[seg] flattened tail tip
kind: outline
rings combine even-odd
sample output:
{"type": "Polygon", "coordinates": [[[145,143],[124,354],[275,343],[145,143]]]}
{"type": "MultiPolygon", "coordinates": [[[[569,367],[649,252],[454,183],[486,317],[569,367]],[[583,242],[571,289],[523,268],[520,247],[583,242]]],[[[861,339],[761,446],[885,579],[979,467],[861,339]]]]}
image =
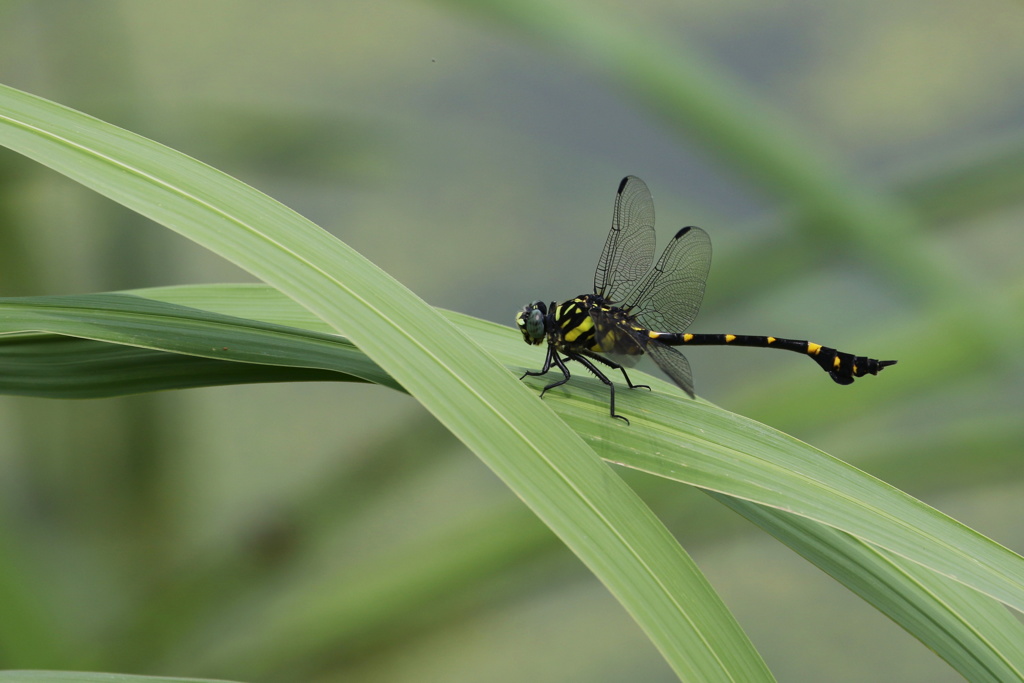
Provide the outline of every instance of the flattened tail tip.
{"type": "Polygon", "coordinates": [[[844,385],[852,384],[856,378],[868,375],[876,375],[886,367],[896,364],[895,360],[882,361],[878,360],[863,358],[854,359],[854,365],[850,368],[845,368],[841,367],[837,357],[835,369],[827,369],[829,375],[837,384],[844,385]]]}
{"type": "Polygon", "coordinates": [[[838,384],[843,385],[849,385],[853,383],[855,378],[854,376],[834,371],[830,371],[829,374],[834,381],[838,384]]]}

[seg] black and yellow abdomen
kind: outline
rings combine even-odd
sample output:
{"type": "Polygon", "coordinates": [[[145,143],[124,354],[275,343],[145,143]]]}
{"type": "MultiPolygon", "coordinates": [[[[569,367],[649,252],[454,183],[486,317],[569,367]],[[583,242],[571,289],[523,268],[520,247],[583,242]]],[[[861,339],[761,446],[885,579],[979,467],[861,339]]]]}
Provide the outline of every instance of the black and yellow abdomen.
{"type": "Polygon", "coordinates": [[[661,333],[648,331],[648,337],[670,346],[696,345],[719,345],[782,349],[808,355],[838,383],[844,385],[852,383],[855,378],[870,374],[875,376],[882,368],[895,364],[897,361],[882,361],[864,356],[857,356],[809,341],[766,336],[722,334],[661,333]]]}

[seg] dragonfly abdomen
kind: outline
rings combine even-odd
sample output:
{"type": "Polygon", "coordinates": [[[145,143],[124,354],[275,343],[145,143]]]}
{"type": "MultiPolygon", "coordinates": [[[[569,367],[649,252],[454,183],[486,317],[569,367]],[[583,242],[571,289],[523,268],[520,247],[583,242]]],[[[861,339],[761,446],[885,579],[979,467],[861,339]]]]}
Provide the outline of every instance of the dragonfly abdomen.
{"type": "Polygon", "coordinates": [[[863,356],[857,356],[805,340],[798,340],[766,336],[722,334],[665,333],[648,332],[649,337],[669,346],[696,345],[717,345],[740,346],[763,348],[776,348],[808,355],[838,383],[844,385],[852,383],[855,378],[870,374],[874,375],[886,367],[895,364],[897,361],[883,361],[863,356]]]}

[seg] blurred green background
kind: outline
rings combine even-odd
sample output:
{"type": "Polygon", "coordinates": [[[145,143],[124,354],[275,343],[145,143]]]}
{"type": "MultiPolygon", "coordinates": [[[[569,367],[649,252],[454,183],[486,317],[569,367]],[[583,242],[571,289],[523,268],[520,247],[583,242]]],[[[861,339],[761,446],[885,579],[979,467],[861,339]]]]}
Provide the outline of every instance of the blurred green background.
{"type": "MultiPolygon", "coordinates": [[[[1024,8],[1007,2],[745,2],[551,2],[0,2],[0,81],[73,107],[181,150],[250,183],[316,221],[434,304],[507,324],[523,303],[586,293],[608,227],[616,183],[627,173],[645,178],[655,197],[662,243],[681,225],[701,224],[713,237],[716,255],[702,312],[692,330],[803,337],[901,364],[843,389],[803,358],[753,349],[688,350],[701,396],[793,434],[886,480],[1018,551],[1024,550],[1024,388],[1021,355],[1024,229],[1024,8]]],[[[407,397],[372,385],[303,384],[210,389],[82,402],[0,397],[0,668],[72,668],[277,681],[669,681],[675,677],[618,604],[491,474],[407,397]]],[[[959,680],[938,658],[855,597],[700,493],[623,470],[698,561],[781,681],[959,680]]],[[[173,234],[12,153],[0,151],[0,296],[78,293],[171,284],[249,280],[245,274],[173,234]]]]}

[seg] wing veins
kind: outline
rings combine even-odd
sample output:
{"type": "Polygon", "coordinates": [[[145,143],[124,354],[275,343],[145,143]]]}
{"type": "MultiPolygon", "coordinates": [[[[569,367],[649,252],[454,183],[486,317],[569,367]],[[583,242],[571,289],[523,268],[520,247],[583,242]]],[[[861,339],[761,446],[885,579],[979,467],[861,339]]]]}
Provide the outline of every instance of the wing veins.
{"type": "Polygon", "coordinates": [[[628,176],[621,181],[614,205],[612,226],[605,243],[594,277],[594,293],[609,301],[620,301],[623,294],[648,273],[653,262],[655,249],[654,206],[649,190],[642,180],[633,176],[628,176]]]}

